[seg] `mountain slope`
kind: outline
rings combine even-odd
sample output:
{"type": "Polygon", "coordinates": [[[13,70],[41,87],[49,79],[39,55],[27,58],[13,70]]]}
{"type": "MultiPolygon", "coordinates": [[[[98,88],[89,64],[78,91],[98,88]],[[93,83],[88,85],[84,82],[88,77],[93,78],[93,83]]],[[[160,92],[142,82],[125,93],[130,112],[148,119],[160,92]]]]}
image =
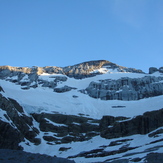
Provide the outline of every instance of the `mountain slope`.
{"type": "Polygon", "coordinates": [[[42,68],[38,67],[24,68],[5,66],[0,67],[0,119],[0,125],[1,131],[0,138],[0,148],[21,149],[28,152],[44,154],[61,157],[68,158],[77,162],[111,162],[122,159],[127,162],[131,161],[144,162],[149,158],[158,156],[150,153],[157,152],[160,159],[163,147],[163,123],[162,119],[163,97],[163,80],[162,73],[156,71],[152,74],[146,74],[139,70],[123,67],[104,60],[92,61],[62,68],[56,67],[46,67],[42,68]],[[11,132],[16,135],[12,138],[10,135],[11,132]]]}

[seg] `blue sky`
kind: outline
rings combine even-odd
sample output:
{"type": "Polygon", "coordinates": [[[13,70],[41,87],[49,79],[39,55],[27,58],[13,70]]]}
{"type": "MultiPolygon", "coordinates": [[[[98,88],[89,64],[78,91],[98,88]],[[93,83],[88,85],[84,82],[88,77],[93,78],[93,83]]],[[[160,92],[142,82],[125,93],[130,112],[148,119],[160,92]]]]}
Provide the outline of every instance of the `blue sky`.
{"type": "Polygon", "coordinates": [[[163,66],[163,0],[0,0],[0,65],[22,66],[64,66],[73,65],[84,61],[104,59],[122,66],[131,67],[143,70],[147,72],[149,67],[154,66],[158,68],[163,66]]]}

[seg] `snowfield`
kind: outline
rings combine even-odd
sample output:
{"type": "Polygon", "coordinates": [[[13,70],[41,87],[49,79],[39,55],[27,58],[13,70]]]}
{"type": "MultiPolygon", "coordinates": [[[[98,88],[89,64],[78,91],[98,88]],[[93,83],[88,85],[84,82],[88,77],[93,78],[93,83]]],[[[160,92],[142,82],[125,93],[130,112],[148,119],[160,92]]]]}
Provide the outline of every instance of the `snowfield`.
{"type": "MultiPolygon", "coordinates": [[[[103,115],[120,116],[133,117],[137,115],[141,115],[147,111],[157,110],[163,107],[163,96],[152,97],[136,101],[129,101],[111,100],[105,101],[98,99],[91,98],[91,97],[78,91],[84,89],[88,86],[91,81],[95,81],[107,79],[118,79],[122,77],[138,78],[150,75],[148,74],[126,73],[121,73],[115,72],[117,73],[107,73],[102,75],[98,75],[94,77],[79,80],[72,78],[68,78],[67,82],[58,83],[57,88],[62,87],[65,85],[77,88],[76,90],[72,90],[68,92],[63,93],[59,93],[53,92],[53,90],[49,88],[42,87],[40,86],[36,88],[31,88],[28,90],[22,90],[20,85],[16,85],[8,81],[0,80],[0,84],[5,91],[4,96],[12,98],[18,101],[22,105],[26,112],[30,113],[37,112],[39,113],[43,111],[50,112],[56,112],[64,114],[71,114],[73,115],[84,114],[90,117],[98,119],[102,118],[103,115]],[[125,106],[123,107],[115,107],[117,106],[125,106]],[[77,98],[72,97],[76,96],[77,98]]],[[[39,78],[46,80],[55,80],[51,77],[55,75],[42,74],[39,78]]],[[[155,75],[158,76],[157,72],[155,75]]]]}

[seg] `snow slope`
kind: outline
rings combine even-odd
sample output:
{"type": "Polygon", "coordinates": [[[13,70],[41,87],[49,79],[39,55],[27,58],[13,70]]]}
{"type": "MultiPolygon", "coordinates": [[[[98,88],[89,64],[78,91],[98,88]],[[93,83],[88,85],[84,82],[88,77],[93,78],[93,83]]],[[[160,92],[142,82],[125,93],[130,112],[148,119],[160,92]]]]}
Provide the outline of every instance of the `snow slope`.
{"type": "Polygon", "coordinates": [[[110,154],[112,155],[102,157],[88,158],[81,157],[71,158],[77,163],[85,163],[102,162],[109,159],[122,158],[129,159],[133,159],[137,157],[143,158],[149,153],[153,150],[153,151],[158,153],[162,153],[163,149],[163,145],[161,140],[159,143],[158,139],[159,140],[163,139],[163,134],[158,137],[152,138],[148,137],[148,135],[135,135],[121,138],[111,139],[106,139],[99,136],[93,137],[91,140],[82,142],[75,142],[63,144],[59,144],[49,145],[44,140],[40,145],[36,146],[35,146],[29,142],[27,141],[27,142],[22,142],[20,145],[25,148],[23,149],[27,152],[46,154],[52,156],[56,155],[58,157],[66,158],[70,156],[74,156],[80,153],[93,150],[96,149],[102,149],[104,145],[105,146],[104,151],[115,151],[125,146],[132,147],[130,148],[138,147],[134,149],[133,150],[115,154],[110,154]],[[127,139],[129,140],[119,145],[111,146],[109,146],[110,143],[114,141],[119,141],[127,139]],[[65,151],[60,151],[61,146],[62,147],[69,149],[65,151]],[[155,142],[153,141],[158,141],[154,147],[151,142],[155,142]],[[29,143],[29,147],[25,144],[28,142],[29,143]]]}

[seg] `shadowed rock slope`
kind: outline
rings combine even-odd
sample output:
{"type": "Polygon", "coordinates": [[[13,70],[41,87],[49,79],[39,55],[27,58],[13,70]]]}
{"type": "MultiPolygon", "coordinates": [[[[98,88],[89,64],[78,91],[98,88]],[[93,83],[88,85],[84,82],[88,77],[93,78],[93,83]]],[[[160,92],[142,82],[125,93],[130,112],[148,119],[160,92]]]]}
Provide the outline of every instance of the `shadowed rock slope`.
{"type": "Polygon", "coordinates": [[[67,159],[54,157],[48,156],[47,155],[35,154],[25,152],[16,150],[2,149],[0,149],[0,162],[3,163],[74,163],[76,162],[67,159]]]}

